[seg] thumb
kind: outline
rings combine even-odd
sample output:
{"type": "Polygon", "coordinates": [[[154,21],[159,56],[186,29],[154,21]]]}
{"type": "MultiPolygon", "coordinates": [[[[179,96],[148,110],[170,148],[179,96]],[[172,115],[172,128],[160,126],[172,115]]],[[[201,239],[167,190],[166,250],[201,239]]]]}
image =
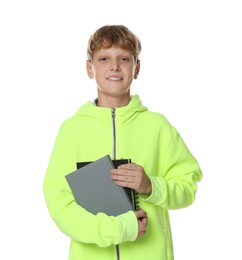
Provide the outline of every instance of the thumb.
{"type": "Polygon", "coordinates": [[[135,212],[137,219],[139,219],[147,217],[147,213],[141,209],[139,209],[139,210],[135,212]]]}

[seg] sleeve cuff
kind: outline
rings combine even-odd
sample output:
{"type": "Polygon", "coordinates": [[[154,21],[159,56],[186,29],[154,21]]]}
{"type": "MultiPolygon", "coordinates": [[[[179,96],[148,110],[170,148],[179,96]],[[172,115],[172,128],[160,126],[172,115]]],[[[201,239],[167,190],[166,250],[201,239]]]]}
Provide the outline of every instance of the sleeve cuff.
{"type": "Polygon", "coordinates": [[[118,244],[125,241],[135,241],[138,235],[138,222],[135,214],[133,211],[129,211],[129,212],[122,214],[116,217],[119,219],[120,227],[120,234],[121,232],[120,240],[118,243],[118,244]]]}
{"type": "Polygon", "coordinates": [[[164,182],[161,178],[151,176],[150,179],[152,187],[152,192],[150,195],[144,194],[140,194],[140,199],[143,201],[149,202],[155,204],[155,205],[159,205],[165,200],[166,192],[166,188],[164,182]]]}

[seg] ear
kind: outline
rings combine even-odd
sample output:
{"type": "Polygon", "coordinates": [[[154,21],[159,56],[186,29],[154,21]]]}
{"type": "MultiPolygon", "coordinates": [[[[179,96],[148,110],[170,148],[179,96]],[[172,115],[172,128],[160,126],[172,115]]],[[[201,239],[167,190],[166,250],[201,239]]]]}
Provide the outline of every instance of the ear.
{"type": "Polygon", "coordinates": [[[137,79],[140,69],[140,61],[138,61],[136,65],[134,76],[134,79],[137,79]]]}
{"type": "Polygon", "coordinates": [[[87,73],[89,78],[92,79],[94,78],[94,75],[92,66],[92,62],[89,60],[87,60],[86,63],[86,67],[87,73]]]}

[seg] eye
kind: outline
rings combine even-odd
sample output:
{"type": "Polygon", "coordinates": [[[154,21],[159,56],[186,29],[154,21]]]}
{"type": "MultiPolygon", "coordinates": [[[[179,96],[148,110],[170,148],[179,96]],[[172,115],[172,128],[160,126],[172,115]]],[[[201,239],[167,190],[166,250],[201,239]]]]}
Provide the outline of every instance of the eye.
{"type": "Polygon", "coordinates": [[[128,62],[129,61],[129,57],[122,57],[119,59],[123,62],[128,62]]]}
{"type": "Polygon", "coordinates": [[[100,62],[104,62],[108,60],[108,58],[106,57],[101,57],[98,59],[100,62]]]}

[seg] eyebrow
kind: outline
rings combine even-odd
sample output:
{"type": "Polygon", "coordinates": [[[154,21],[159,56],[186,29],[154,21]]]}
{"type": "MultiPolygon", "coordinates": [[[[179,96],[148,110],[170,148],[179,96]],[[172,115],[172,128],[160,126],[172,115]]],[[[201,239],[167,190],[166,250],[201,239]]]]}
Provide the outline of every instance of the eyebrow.
{"type": "MultiPolygon", "coordinates": [[[[101,55],[103,54],[107,54],[111,53],[107,50],[109,49],[105,50],[107,49],[101,49],[95,53],[97,54],[97,53],[101,55]]],[[[132,56],[132,53],[126,50],[122,50],[122,52],[117,55],[128,55],[132,56]]]]}

